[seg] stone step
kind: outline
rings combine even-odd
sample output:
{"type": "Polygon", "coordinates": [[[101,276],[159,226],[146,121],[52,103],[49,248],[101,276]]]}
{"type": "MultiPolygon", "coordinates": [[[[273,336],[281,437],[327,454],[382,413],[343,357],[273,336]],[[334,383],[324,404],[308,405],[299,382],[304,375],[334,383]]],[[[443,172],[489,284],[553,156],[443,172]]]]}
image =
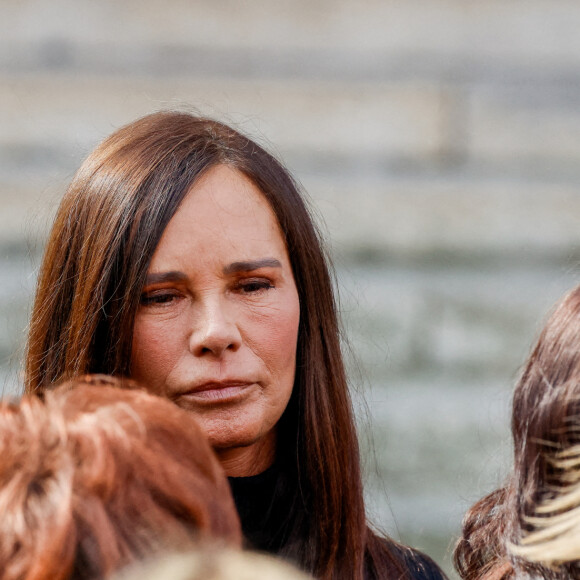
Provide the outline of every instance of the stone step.
{"type": "MultiPolygon", "coordinates": [[[[580,196],[574,182],[550,182],[486,178],[479,175],[438,177],[385,175],[382,179],[354,175],[336,181],[331,175],[322,176],[305,173],[302,180],[315,214],[337,258],[347,263],[355,262],[384,267],[405,263],[426,269],[493,268],[557,264],[564,267],[580,257],[580,196]]],[[[54,212],[74,170],[59,172],[51,167],[2,179],[2,165],[0,161],[0,248],[19,247],[42,241],[46,235],[54,212]]]]}
{"type": "Polygon", "coordinates": [[[468,157],[500,162],[504,167],[523,166],[532,167],[548,160],[555,165],[554,170],[566,173],[566,167],[578,162],[580,139],[580,84],[571,84],[562,86],[538,87],[530,83],[517,87],[506,86],[501,88],[487,89],[471,91],[465,113],[464,138],[468,157]]]}
{"type": "Polygon", "coordinates": [[[192,46],[176,44],[120,44],[114,41],[105,43],[87,42],[77,43],[69,39],[58,39],[35,40],[31,43],[0,40],[0,71],[4,74],[41,74],[45,72],[64,72],[72,74],[120,75],[131,78],[153,77],[158,78],[187,78],[208,76],[235,79],[267,80],[284,78],[298,80],[367,82],[404,81],[443,82],[465,88],[487,86],[519,86],[523,83],[539,86],[578,86],[580,79],[577,60],[552,60],[547,66],[545,57],[540,65],[527,58],[510,58],[504,54],[493,58],[467,49],[437,52],[428,48],[419,51],[410,47],[403,51],[351,49],[342,45],[325,48],[289,47],[285,48],[278,45],[264,47],[224,46],[192,46]]]}
{"type": "Polygon", "coordinates": [[[452,74],[461,71],[470,76],[469,69],[455,67],[453,62],[477,64],[477,73],[508,61],[525,68],[543,69],[547,75],[562,67],[577,68],[580,61],[580,5],[573,0],[563,0],[556,3],[550,0],[489,0],[484,3],[470,4],[457,0],[433,3],[429,0],[365,0],[364,7],[350,0],[295,1],[291,4],[258,0],[240,6],[234,2],[172,0],[163,4],[153,0],[127,0],[121,5],[111,2],[81,3],[71,0],[3,0],[0,22],[0,36],[4,50],[14,47],[17,54],[26,53],[15,63],[21,65],[35,60],[42,66],[83,59],[82,46],[117,58],[101,60],[112,63],[126,59],[130,62],[129,71],[140,61],[146,63],[148,58],[134,59],[132,47],[142,50],[145,56],[161,62],[155,55],[173,47],[215,48],[264,51],[261,60],[268,60],[268,53],[278,56],[285,51],[319,51],[351,56],[341,61],[345,70],[364,60],[381,60],[381,55],[386,54],[412,68],[414,62],[440,62],[439,70],[452,74]]]}
{"type": "Polygon", "coordinates": [[[131,79],[111,76],[51,74],[0,76],[0,146],[33,145],[67,146],[88,149],[114,129],[144,114],[163,108],[188,108],[231,121],[242,129],[272,143],[282,151],[307,150],[310,155],[318,151],[327,154],[379,154],[385,157],[426,158],[437,156],[445,146],[443,94],[437,86],[419,83],[363,83],[325,82],[303,83],[286,80],[261,81],[200,78],[194,79],[175,79],[170,82],[161,82],[155,78],[131,79]]]}
{"type": "Polygon", "coordinates": [[[432,269],[390,266],[352,266],[339,268],[339,291],[342,317],[348,330],[348,336],[359,361],[372,382],[392,384],[414,376],[428,383],[431,379],[471,382],[475,379],[485,377],[495,380],[512,377],[522,363],[547,312],[563,294],[580,282],[579,269],[559,267],[527,268],[523,260],[518,268],[438,268],[432,269]]]}
{"type": "Polygon", "coordinates": [[[162,82],[156,77],[130,78],[111,75],[74,75],[61,72],[23,75],[0,75],[0,147],[9,162],[11,156],[45,151],[56,158],[78,159],[115,128],[151,111],[164,108],[190,108],[228,121],[271,145],[287,159],[308,160],[311,167],[328,165],[327,159],[338,159],[352,167],[360,166],[386,170],[401,168],[417,171],[435,169],[442,171],[472,166],[493,168],[496,172],[565,175],[578,179],[580,175],[580,91],[571,86],[471,88],[467,90],[442,82],[400,81],[387,82],[301,81],[294,79],[247,80],[203,77],[166,79],[162,82]]]}
{"type": "Polygon", "coordinates": [[[580,197],[577,184],[492,178],[480,179],[475,175],[470,178],[465,176],[422,178],[386,178],[383,182],[359,183],[354,178],[336,184],[330,176],[325,179],[305,178],[304,183],[325,221],[331,241],[339,254],[347,258],[385,264],[405,262],[431,268],[489,267],[493,265],[510,264],[515,267],[522,260],[528,265],[545,261],[561,263],[578,257],[580,238],[580,197]]]}

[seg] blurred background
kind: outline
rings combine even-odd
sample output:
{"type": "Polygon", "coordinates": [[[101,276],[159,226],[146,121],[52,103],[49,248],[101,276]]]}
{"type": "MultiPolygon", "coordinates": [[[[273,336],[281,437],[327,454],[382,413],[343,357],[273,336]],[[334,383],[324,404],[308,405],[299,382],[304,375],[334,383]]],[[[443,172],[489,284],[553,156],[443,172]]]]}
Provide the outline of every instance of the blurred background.
{"type": "Polygon", "coordinates": [[[335,260],[357,412],[361,427],[370,515],[377,525],[402,541],[425,550],[450,573],[450,551],[467,506],[502,482],[510,459],[509,398],[520,367],[548,309],[561,294],[579,281],[580,227],[580,4],[575,0],[293,0],[123,0],[0,0],[0,384],[5,394],[19,392],[19,365],[32,293],[45,237],[58,201],[83,157],[112,130],[142,115],[163,108],[185,108],[229,121],[280,155],[309,194],[335,260]]]}

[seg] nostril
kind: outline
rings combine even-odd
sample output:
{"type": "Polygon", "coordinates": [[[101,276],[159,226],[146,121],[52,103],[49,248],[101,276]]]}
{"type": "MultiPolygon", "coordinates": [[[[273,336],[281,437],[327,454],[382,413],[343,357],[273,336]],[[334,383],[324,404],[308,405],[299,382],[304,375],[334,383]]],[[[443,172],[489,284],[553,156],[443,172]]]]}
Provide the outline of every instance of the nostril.
{"type": "Polygon", "coordinates": [[[190,349],[198,356],[207,355],[211,354],[218,357],[227,352],[233,353],[237,351],[242,342],[242,338],[237,325],[228,314],[218,307],[210,307],[197,319],[195,326],[193,325],[190,337],[190,349]]]}
{"type": "Polygon", "coordinates": [[[221,356],[224,352],[229,351],[235,352],[239,346],[234,342],[223,342],[215,341],[217,342],[206,341],[205,344],[200,344],[196,350],[198,355],[208,355],[221,356]]]}

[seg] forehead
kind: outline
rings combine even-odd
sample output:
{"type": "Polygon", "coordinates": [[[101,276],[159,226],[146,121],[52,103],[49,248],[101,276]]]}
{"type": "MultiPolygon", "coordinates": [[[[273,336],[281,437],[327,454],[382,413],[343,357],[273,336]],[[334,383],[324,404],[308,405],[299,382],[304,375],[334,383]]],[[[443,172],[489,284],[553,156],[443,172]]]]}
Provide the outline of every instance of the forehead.
{"type": "Polygon", "coordinates": [[[197,254],[204,253],[207,257],[228,251],[232,252],[232,259],[256,258],[256,253],[285,253],[285,242],[276,217],[270,205],[263,194],[251,180],[238,170],[225,165],[219,165],[210,169],[190,188],[177,211],[166,228],[153,257],[153,261],[161,256],[172,254],[189,253],[193,251],[197,254]]]}

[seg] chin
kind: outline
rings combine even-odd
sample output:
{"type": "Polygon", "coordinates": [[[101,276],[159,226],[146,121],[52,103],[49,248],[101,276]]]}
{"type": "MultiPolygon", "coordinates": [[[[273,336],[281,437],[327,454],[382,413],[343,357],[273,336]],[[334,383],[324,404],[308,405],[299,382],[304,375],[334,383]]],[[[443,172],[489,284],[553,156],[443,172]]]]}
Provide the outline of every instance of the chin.
{"type": "Polygon", "coordinates": [[[201,427],[206,433],[210,444],[216,452],[222,452],[229,449],[244,448],[250,447],[257,444],[261,440],[261,435],[258,430],[245,432],[234,431],[232,432],[224,432],[218,429],[213,429],[209,426],[206,428],[202,421],[201,427]]]}
{"type": "Polygon", "coordinates": [[[264,432],[260,426],[248,426],[244,429],[236,428],[230,424],[227,429],[219,428],[215,425],[206,425],[202,423],[202,427],[205,431],[211,446],[224,466],[226,462],[240,462],[248,466],[260,464],[264,469],[270,465],[275,454],[276,436],[274,427],[264,432]]]}

